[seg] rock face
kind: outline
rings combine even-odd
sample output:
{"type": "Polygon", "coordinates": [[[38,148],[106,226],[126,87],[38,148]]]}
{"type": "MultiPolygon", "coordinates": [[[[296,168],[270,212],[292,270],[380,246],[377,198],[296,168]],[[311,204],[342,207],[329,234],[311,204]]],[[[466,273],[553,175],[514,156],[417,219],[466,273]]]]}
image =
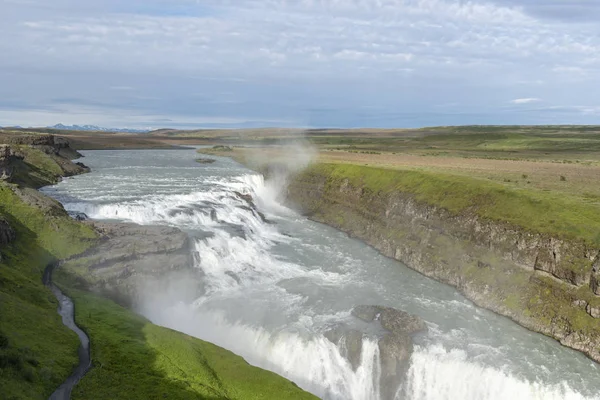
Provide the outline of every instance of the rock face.
{"type": "MultiPolygon", "coordinates": [[[[13,181],[20,184],[23,183],[13,177],[13,173],[17,168],[32,176],[37,175],[35,168],[40,168],[35,163],[28,159],[29,152],[24,150],[23,146],[35,149],[43,152],[49,156],[60,168],[62,172],[59,176],[55,176],[50,179],[58,179],[63,176],[71,176],[89,172],[90,168],[79,162],[74,164],[71,160],[82,157],[82,155],[70,147],[67,139],[55,137],[52,135],[30,135],[10,136],[3,139],[9,144],[0,145],[0,181],[13,181]],[[16,146],[21,146],[22,150],[15,150],[16,146]],[[24,160],[24,163],[18,163],[19,160],[24,160]]],[[[54,183],[53,181],[44,181],[37,184],[39,186],[54,183]]]]}
{"type": "Polygon", "coordinates": [[[17,160],[22,160],[24,156],[22,156],[17,153],[8,145],[0,145],[0,181],[10,181],[13,173],[14,167],[13,163],[17,160]]]}
{"type": "Polygon", "coordinates": [[[425,275],[453,286],[478,305],[506,316],[528,328],[555,338],[565,345],[581,351],[600,362],[600,325],[595,317],[600,305],[600,250],[585,243],[566,240],[524,231],[516,227],[499,222],[483,220],[467,212],[457,215],[440,208],[416,201],[411,194],[400,192],[376,193],[363,186],[354,186],[347,180],[327,175],[326,169],[309,169],[293,178],[287,192],[288,202],[313,220],[331,225],[371,245],[387,256],[398,260],[425,275]]]}
{"type": "MultiPolygon", "coordinates": [[[[409,366],[410,359],[413,349],[412,334],[427,330],[427,326],[421,318],[393,308],[377,306],[357,306],[352,311],[352,315],[365,322],[378,325],[385,330],[384,334],[377,339],[380,357],[381,375],[379,385],[382,400],[392,400],[403,381],[409,366]]],[[[345,325],[339,325],[324,333],[326,337],[338,346],[342,355],[347,359],[355,370],[360,366],[363,341],[367,334],[356,329],[351,328],[345,325]]]]}
{"type": "Polygon", "coordinates": [[[193,268],[193,261],[188,235],[177,229],[165,226],[143,226],[125,223],[87,222],[91,224],[102,236],[99,244],[83,254],[65,261],[61,267],[78,275],[89,289],[99,292],[126,306],[137,306],[143,299],[145,294],[168,290],[167,286],[176,280],[189,284],[177,294],[183,296],[189,295],[197,297],[202,288],[197,285],[200,272],[193,268]]]}
{"type": "Polygon", "coordinates": [[[52,154],[61,156],[70,160],[82,157],[80,153],[70,147],[68,140],[64,138],[56,137],[53,135],[45,135],[32,134],[30,135],[23,135],[8,137],[7,143],[15,145],[26,145],[40,150],[48,154],[52,154]]]}

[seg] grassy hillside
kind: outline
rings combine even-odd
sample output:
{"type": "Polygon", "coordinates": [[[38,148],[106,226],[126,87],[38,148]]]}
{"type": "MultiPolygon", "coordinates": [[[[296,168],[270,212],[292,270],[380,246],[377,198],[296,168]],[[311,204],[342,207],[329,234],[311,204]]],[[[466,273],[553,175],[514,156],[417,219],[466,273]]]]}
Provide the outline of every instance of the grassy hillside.
{"type": "Polygon", "coordinates": [[[76,335],[64,327],[56,311],[57,303],[53,295],[42,283],[42,273],[49,261],[56,258],[64,258],[84,250],[91,244],[96,236],[87,226],[79,224],[67,217],[45,215],[40,209],[26,204],[5,184],[0,184],[0,215],[4,217],[16,232],[17,240],[1,250],[2,256],[0,267],[0,399],[36,399],[47,398],[71,372],[77,361],[78,340],[76,335]]]}
{"type": "MultiPolygon", "coordinates": [[[[292,383],[272,373],[249,365],[240,357],[219,347],[175,331],[157,326],[108,300],[74,289],[68,289],[67,293],[76,301],[76,320],[92,338],[92,358],[95,367],[75,389],[72,399],[146,399],[159,398],[182,399],[274,399],[315,399],[312,395],[302,391],[292,383]]],[[[69,282],[69,277],[59,272],[58,281],[69,282]]]]}
{"type": "MultiPolygon", "coordinates": [[[[70,374],[77,362],[78,339],[74,333],[64,327],[56,311],[58,305],[53,295],[42,283],[43,270],[50,261],[69,257],[84,251],[96,242],[97,234],[88,226],[73,220],[56,204],[27,186],[38,186],[43,181],[51,182],[59,172],[52,157],[32,149],[25,149],[28,154],[16,174],[21,186],[0,182],[0,214],[16,232],[16,240],[1,248],[0,275],[0,399],[46,399],[70,374]]],[[[155,398],[188,399],[310,399],[314,397],[278,375],[248,365],[243,359],[222,348],[168,329],[160,327],[110,301],[79,290],[75,280],[59,270],[54,280],[75,300],[76,321],[89,334],[91,341],[93,368],[79,384],[73,394],[73,399],[150,399],[155,398]]]]}

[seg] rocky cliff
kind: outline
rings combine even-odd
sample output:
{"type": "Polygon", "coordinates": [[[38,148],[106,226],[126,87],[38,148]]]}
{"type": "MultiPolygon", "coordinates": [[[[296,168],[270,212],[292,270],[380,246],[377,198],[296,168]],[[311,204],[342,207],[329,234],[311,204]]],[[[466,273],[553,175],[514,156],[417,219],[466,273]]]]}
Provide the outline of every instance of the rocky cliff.
{"type": "Polygon", "coordinates": [[[10,181],[12,177],[14,170],[16,162],[23,160],[24,156],[20,154],[13,149],[9,145],[0,145],[0,181],[10,181]]]}
{"type": "Polygon", "coordinates": [[[293,178],[287,193],[288,201],[314,220],[328,224],[368,243],[385,254],[432,278],[456,287],[467,297],[479,305],[509,317],[527,328],[555,338],[565,345],[581,351],[600,362],[600,251],[600,247],[583,240],[570,239],[529,231],[508,223],[482,218],[467,209],[458,213],[417,200],[413,193],[396,190],[378,191],[350,180],[331,175],[332,168],[310,168],[293,178]]]}
{"type": "Polygon", "coordinates": [[[17,145],[26,145],[40,150],[47,154],[59,155],[60,156],[71,160],[83,157],[80,153],[70,147],[69,143],[65,138],[56,137],[53,135],[17,135],[11,136],[6,139],[6,144],[17,145]]]}
{"type": "Polygon", "coordinates": [[[0,138],[5,143],[0,145],[0,180],[15,183],[21,186],[33,187],[35,188],[56,183],[63,177],[89,172],[89,168],[80,162],[71,162],[82,155],[71,148],[69,144],[65,139],[55,137],[51,135],[13,135],[0,138]]]}
{"type": "Polygon", "coordinates": [[[90,222],[85,222],[92,226],[100,236],[98,244],[82,254],[64,261],[61,268],[76,275],[87,289],[104,295],[127,307],[137,307],[147,294],[157,295],[161,293],[167,293],[172,289],[177,291],[178,300],[195,300],[202,292],[200,270],[193,269],[193,258],[188,235],[175,228],[164,226],[142,226],[134,224],[109,222],[90,222]],[[175,283],[179,284],[176,289],[168,287],[175,283]]]}

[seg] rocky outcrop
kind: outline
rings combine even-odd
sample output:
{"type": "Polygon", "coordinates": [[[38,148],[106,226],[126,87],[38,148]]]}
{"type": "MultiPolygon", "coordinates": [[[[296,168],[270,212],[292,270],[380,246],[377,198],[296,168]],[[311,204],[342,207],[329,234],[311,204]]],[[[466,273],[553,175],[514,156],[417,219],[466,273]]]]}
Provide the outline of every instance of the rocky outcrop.
{"type": "Polygon", "coordinates": [[[8,137],[6,140],[7,143],[17,145],[23,145],[34,146],[43,147],[41,146],[54,147],[55,145],[55,139],[54,135],[38,134],[26,134],[24,135],[17,135],[8,137]]]}
{"type": "Polygon", "coordinates": [[[14,182],[21,185],[39,187],[55,183],[63,176],[71,176],[89,172],[90,168],[79,162],[73,164],[72,160],[83,156],[71,148],[67,140],[49,135],[41,135],[31,134],[29,135],[6,136],[1,139],[8,144],[0,145],[0,181],[14,182]],[[45,153],[49,159],[43,162],[55,162],[61,170],[60,174],[53,168],[49,168],[46,164],[40,163],[40,157],[27,149],[33,149],[45,153]]]}
{"type": "Polygon", "coordinates": [[[8,145],[0,145],[0,181],[10,181],[12,177],[14,169],[14,163],[19,160],[23,160],[23,156],[16,152],[8,145]]]}
{"type": "Polygon", "coordinates": [[[595,317],[600,309],[600,249],[588,244],[525,231],[505,223],[481,219],[468,211],[458,214],[415,200],[413,194],[396,191],[374,192],[362,186],[355,186],[337,176],[334,180],[320,169],[308,170],[292,179],[287,194],[289,203],[314,220],[328,224],[368,243],[389,257],[394,258],[425,275],[453,286],[479,305],[506,316],[528,328],[555,338],[565,345],[579,350],[600,362],[600,323],[595,317]]]}
{"type": "MultiPolygon", "coordinates": [[[[153,293],[167,290],[166,286],[176,280],[191,283],[185,287],[191,299],[197,298],[202,289],[198,284],[200,271],[193,268],[193,259],[188,235],[175,228],[164,226],[143,226],[125,223],[93,222],[85,222],[92,225],[101,236],[100,242],[94,247],[80,255],[65,261],[62,266],[66,271],[75,273],[82,281],[87,288],[105,295],[126,306],[137,306],[146,293],[153,293]]],[[[183,297],[187,293],[178,293],[183,297]]]]}
{"type": "Polygon", "coordinates": [[[28,134],[30,135],[21,135],[8,137],[6,140],[8,144],[30,146],[40,150],[47,154],[54,154],[71,160],[82,157],[80,153],[70,147],[70,145],[67,139],[59,137],[55,137],[54,135],[28,134]]]}
{"type": "MultiPolygon", "coordinates": [[[[392,400],[403,381],[409,366],[410,359],[413,349],[412,335],[419,332],[428,330],[425,322],[418,317],[393,308],[377,306],[357,306],[352,311],[352,315],[362,321],[376,326],[374,330],[383,329],[382,334],[374,338],[377,342],[379,350],[379,359],[381,371],[379,387],[382,400],[392,400]]],[[[361,363],[361,356],[364,338],[373,335],[364,331],[342,324],[327,331],[324,336],[339,347],[340,352],[349,362],[355,371],[361,363]]]]}

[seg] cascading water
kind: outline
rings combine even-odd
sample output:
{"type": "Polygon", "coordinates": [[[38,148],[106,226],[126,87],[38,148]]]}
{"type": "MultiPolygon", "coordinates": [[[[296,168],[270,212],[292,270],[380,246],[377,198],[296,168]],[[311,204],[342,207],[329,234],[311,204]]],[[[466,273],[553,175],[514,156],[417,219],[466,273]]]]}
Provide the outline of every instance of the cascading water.
{"type": "Polygon", "coordinates": [[[549,339],[526,330],[501,317],[476,307],[452,289],[422,276],[338,231],[310,221],[281,205],[278,198],[280,188],[230,160],[219,158],[215,164],[197,165],[194,151],[154,151],[86,152],[86,162],[94,171],[90,174],[68,179],[46,191],[61,201],[68,210],[82,212],[95,219],[116,219],[145,224],[170,224],[185,230],[195,241],[196,267],[203,270],[205,291],[193,304],[162,302],[161,297],[151,297],[139,310],[155,322],[221,345],[241,355],[255,365],[275,371],[322,398],[336,400],[378,400],[382,395],[379,385],[381,371],[377,332],[371,332],[363,338],[358,366],[351,365],[343,350],[325,337],[325,332],[341,323],[357,324],[349,312],[355,305],[374,304],[398,308],[420,316],[427,321],[429,332],[414,337],[415,347],[405,380],[395,396],[399,399],[599,399],[600,381],[598,365],[549,339]]]}

